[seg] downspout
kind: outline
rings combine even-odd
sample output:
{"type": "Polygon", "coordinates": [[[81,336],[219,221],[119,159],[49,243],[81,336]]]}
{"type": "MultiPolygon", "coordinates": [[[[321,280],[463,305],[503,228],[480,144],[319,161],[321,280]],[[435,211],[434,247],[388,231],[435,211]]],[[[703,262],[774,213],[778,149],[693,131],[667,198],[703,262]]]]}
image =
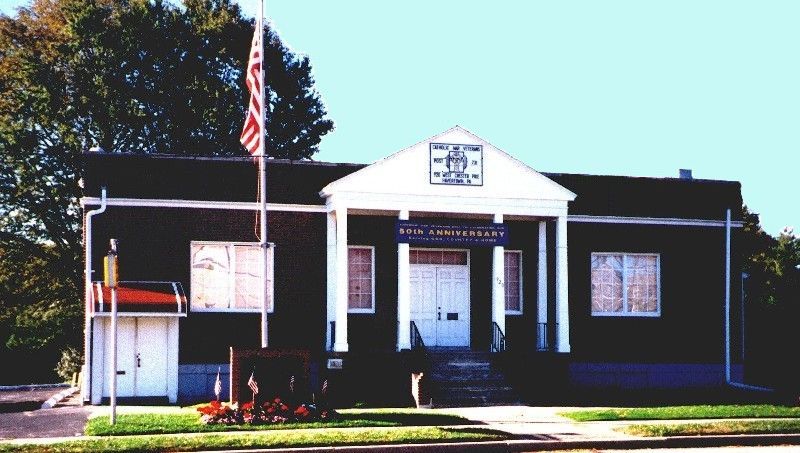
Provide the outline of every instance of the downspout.
{"type": "Polygon", "coordinates": [[[726,383],[730,386],[747,390],[765,391],[770,392],[774,389],[763,387],[750,385],[742,383],[733,382],[731,376],[731,369],[732,365],[731,361],[730,312],[731,259],[731,209],[727,209],[726,213],[725,230],[725,321],[724,325],[725,329],[725,373],[726,383]]]}
{"type": "Polygon", "coordinates": [[[85,214],[85,267],[84,271],[85,279],[85,314],[84,337],[84,356],[85,360],[84,367],[82,397],[83,401],[90,401],[91,395],[91,329],[90,327],[92,319],[92,267],[91,263],[92,251],[92,217],[106,211],[107,192],[105,187],[101,187],[101,203],[100,208],[89,211],[85,214]]]}

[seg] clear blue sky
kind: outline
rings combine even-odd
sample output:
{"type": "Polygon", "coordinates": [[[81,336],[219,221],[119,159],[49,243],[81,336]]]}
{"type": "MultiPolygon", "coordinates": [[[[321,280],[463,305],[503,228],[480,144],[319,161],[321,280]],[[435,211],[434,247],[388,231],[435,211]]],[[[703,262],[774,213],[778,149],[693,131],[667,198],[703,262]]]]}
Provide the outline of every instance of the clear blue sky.
{"type": "MultiPolygon", "coordinates": [[[[503,1],[407,0],[402,2],[267,0],[266,12],[289,47],[311,57],[316,83],[337,129],[323,139],[317,160],[368,163],[459,124],[540,171],[663,177],[677,176],[679,167],[692,169],[696,178],[741,180],[745,203],[760,216],[765,230],[775,236],[787,224],[800,229],[800,61],[798,55],[800,6],[798,1],[679,0],[659,1],[503,1]]],[[[22,0],[0,0],[0,10],[7,13],[22,0]]],[[[246,12],[253,15],[258,0],[242,0],[246,12]]]]}

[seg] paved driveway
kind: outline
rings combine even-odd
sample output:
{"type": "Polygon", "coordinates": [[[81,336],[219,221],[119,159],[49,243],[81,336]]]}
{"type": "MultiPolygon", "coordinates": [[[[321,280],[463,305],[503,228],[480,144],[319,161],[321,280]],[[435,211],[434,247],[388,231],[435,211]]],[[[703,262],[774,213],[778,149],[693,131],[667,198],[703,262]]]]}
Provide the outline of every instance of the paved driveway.
{"type": "Polygon", "coordinates": [[[40,409],[42,403],[63,389],[49,389],[0,391],[0,439],[10,439],[52,437],[70,437],[82,434],[90,411],[80,405],[80,397],[76,395],[63,401],[54,408],[46,409],[40,409]]]}

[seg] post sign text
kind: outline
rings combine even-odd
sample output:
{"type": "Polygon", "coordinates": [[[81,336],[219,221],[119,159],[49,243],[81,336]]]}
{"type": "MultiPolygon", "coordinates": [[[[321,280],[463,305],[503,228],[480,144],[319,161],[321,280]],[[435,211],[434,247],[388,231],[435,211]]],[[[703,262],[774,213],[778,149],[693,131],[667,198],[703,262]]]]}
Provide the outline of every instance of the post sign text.
{"type": "Polygon", "coordinates": [[[483,172],[482,145],[456,144],[430,143],[430,184],[483,186],[483,172]]]}
{"type": "Polygon", "coordinates": [[[508,227],[504,224],[491,224],[475,225],[471,224],[459,225],[431,224],[412,221],[399,220],[397,224],[396,237],[398,243],[406,243],[418,245],[483,246],[504,246],[508,244],[508,227]]]}

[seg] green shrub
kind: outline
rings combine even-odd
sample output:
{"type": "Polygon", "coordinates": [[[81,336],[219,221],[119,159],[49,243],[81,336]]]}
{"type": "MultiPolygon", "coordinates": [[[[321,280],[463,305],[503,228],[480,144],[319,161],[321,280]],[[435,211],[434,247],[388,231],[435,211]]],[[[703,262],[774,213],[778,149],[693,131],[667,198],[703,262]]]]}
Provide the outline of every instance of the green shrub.
{"type": "Polygon", "coordinates": [[[61,351],[61,357],[55,369],[56,373],[67,382],[72,380],[74,374],[79,372],[83,362],[82,354],[76,349],[72,347],[68,347],[61,351]]]}

